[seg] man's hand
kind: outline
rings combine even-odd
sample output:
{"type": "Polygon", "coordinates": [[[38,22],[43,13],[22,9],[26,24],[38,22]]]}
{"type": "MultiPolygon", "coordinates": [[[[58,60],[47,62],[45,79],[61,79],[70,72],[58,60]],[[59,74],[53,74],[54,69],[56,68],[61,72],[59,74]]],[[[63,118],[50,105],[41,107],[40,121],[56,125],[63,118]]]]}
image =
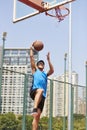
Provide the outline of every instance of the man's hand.
{"type": "Polygon", "coordinates": [[[48,62],[50,59],[50,53],[48,51],[47,58],[48,62]]]}
{"type": "Polygon", "coordinates": [[[34,50],[34,47],[33,42],[30,47],[31,50],[34,50]]]}
{"type": "Polygon", "coordinates": [[[47,74],[47,76],[50,76],[54,71],[53,65],[51,64],[50,57],[50,53],[48,51],[47,58],[49,66],[49,70],[47,74]]]}

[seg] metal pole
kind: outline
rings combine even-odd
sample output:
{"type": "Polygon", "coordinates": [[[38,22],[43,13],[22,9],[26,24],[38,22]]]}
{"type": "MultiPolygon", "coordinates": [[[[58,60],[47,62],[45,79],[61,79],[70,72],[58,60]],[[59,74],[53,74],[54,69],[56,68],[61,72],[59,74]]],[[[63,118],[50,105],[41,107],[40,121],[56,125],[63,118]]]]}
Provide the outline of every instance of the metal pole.
{"type": "Polygon", "coordinates": [[[50,80],[50,110],[49,115],[50,113],[49,118],[49,130],[52,130],[52,122],[53,110],[53,82],[54,81],[50,80]]]}
{"type": "Polygon", "coordinates": [[[3,66],[4,54],[4,49],[5,43],[7,32],[3,32],[2,38],[3,42],[2,49],[1,54],[2,52],[1,57],[1,62],[0,69],[1,67],[0,72],[0,114],[1,112],[1,95],[2,83],[2,78],[3,70],[3,66]]]}
{"type": "Polygon", "coordinates": [[[64,111],[63,124],[63,130],[67,129],[66,128],[66,65],[67,53],[65,53],[64,60],[64,111]]]}
{"type": "Polygon", "coordinates": [[[86,130],[87,130],[87,60],[86,62],[86,130]]]}
{"type": "Polygon", "coordinates": [[[73,112],[74,102],[74,98],[73,100],[74,96],[74,88],[71,84],[71,130],[73,130],[73,112]]]}
{"type": "Polygon", "coordinates": [[[25,123],[26,119],[26,108],[27,104],[26,106],[27,103],[26,98],[27,100],[26,94],[27,96],[26,92],[27,94],[27,75],[25,73],[24,82],[24,91],[23,104],[23,115],[22,126],[22,130],[26,130],[26,121],[25,123]]]}
{"type": "Polygon", "coordinates": [[[69,87],[68,100],[68,130],[71,130],[71,91],[72,77],[72,45],[71,32],[72,31],[71,28],[71,2],[69,5],[70,12],[69,19],[69,83],[70,83],[68,87],[69,87]]]}

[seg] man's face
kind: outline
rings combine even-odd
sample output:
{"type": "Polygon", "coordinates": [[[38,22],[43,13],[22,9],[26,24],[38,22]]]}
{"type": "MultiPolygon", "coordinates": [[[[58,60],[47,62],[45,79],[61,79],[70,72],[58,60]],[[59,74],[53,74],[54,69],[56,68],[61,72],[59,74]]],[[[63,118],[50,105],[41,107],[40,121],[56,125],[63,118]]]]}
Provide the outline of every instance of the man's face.
{"type": "Polygon", "coordinates": [[[39,62],[37,67],[40,69],[44,69],[44,65],[43,62],[39,62]]]}

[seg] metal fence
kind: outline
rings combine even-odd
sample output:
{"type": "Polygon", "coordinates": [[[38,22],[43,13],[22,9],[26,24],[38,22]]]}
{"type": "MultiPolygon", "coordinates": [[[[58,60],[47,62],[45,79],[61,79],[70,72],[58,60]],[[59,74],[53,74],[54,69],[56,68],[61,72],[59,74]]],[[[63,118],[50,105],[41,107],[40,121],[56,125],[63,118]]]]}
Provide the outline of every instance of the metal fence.
{"type": "MultiPolygon", "coordinates": [[[[48,124],[47,129],[50,130],[67,130],[68,128],[68,114],[69,104],[68,100],[69,96],[69,87],[71,87],[71,114],[71,130],[87,130],[87,106],[87,84],[86,86],[82,86],[77,84],[72,84],[65,81],[50,79],[48,79],[48,83],[47,96],[46,100],[48,100],[48,104],[44,104],[48,106],[47,111],[46,113],[45,111],[45,116],[49,117],[48,118],[48,124]],[[57,121],[56,125],[53,124],[55,124],[54,120],[56,119],[57,121]],[[60,121],[61,127],[59,124],[60,121]]],[[[19,75],[23,75],[24,88],[23,95],[23,107],[22,124],[21,129],[24,130],[28,130],[28,127],[26,127],[27,123],[26,125],[27,108],[27,99],[28,89],[27,91],[28,85],[28,81],[29,75],[11,70],[3,69],[4,71],[8,71],[14,73],[18,73],[19,75]]],[[[46,130],[43,125],[41,121],[39,125],[39,130],[46,130]]],[[[87,83],[87,68],[86,70],[86,85],[87,83]]],[[[0,130],[8,130],[4,128],[0,130]]],[[[14,129],[9,129],[9,130],[13,130],[14,129]]],[[[43,110],[43,112],[42,115],[44,112],[43,110]]],[[[30,125],[32,125],[31,123],[30,125]]]]}
{"type": "MultiPolygon", "coordinates": [[[[86,110],[86,87],[84,86],[79,85],[75,84],[69,84],[71,83],[55,80],[51,80],[50,83],[51,81],[50,88],[50,101],[49,106],[50,104],[49,111],[49,125],[48,129],[51,130],[56,130],[53,120],[53,117],[55,117],[61,120],[61,125],[59,129],[58,128],[56,129],[59,130],[68,130],[68,118],[69,114],[68,116],[69,103],[72,105],[70,106],[71,112],[71,130],[85,130],[87,129],[86,126],[86,113],[87,115],[86,110]],[[68,101],[69,95],[69,87],[71,87],[71,104],[69,101],[68,103],[69,99],[68,101]],[[55,86],[56,83],[56,88],[55,86]]],[[[56,128],[59,124],[57,122],[56,128]]]]}

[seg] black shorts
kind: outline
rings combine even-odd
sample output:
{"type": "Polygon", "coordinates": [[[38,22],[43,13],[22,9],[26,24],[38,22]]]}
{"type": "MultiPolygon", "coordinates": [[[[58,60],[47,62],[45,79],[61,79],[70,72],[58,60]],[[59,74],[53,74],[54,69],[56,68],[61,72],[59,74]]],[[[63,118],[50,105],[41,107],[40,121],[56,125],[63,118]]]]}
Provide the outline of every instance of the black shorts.
{"type": "MultiPolygon", "coordinates": [[[[42,113],[43,109],[45,100],[45,97],[43,95],[42,98],[38,106],[38,107],[41,111],[42,113]]],[[[30,97],[34,100],[36,92],[37,89],[33,90],[31,90],[30,93],[30,97]]]]}

